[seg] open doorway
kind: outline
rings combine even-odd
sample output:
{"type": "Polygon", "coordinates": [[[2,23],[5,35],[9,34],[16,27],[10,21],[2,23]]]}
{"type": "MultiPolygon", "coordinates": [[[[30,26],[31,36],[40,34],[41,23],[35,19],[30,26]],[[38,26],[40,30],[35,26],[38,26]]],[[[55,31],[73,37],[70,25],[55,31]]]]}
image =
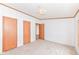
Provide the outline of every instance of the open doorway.
{"type": "Polygon", "coordinates": [[[36,23],[36,40],[39,39],[39,25],[40,24],[36,23]]]}
{"type": "Polygon", "coordinates": [[[40,24],[36,23],[36,40],[39,39],[45,40],[44,39],[44,24],[40,24]]]}

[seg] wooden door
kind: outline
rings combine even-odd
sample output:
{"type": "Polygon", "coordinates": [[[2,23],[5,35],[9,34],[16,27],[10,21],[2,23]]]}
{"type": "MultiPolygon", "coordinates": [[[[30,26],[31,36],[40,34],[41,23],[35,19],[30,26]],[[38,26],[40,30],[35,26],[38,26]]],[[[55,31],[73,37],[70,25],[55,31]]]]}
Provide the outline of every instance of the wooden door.
{"type": "Polygon", "coordinates": [[[44,41],[44,24],[39,24],[39,39],[43,39],[44,41]]]}
{"type": "Polygon", "coordinates": [[[7,17],[3,17],[3,51],[8,51],[9,50],[17,47],[17,20],[13,18],[7,17]]]}
{"type": "Polygon", "coordinates": [[[30,36],[31,38],[30,31],[30,22],[28,21],[24,21],[23,24],[23,31],[24,35],[23,33],[24,38],[23,42],[25,43],[23,44],[26,44],[30,42],[30,36]]]}

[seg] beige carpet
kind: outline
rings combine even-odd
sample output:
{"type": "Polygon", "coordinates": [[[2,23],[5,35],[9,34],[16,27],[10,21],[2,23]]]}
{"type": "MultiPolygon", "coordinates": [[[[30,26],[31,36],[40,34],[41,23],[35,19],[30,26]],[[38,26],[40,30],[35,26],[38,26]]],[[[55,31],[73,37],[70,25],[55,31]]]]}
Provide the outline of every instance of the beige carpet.
{"type": "Polygon", "coordinates": [[[22,46],[18,48],[13,49],[9,51],[2,53],[5,54],[9,54],[12,55],[10,54],[17,55],[72,55],[77,54],[74,48],[72,47],[63,45],[56,43],[44,40],[36,40],[36,41],[26,45],[22,46]]]}

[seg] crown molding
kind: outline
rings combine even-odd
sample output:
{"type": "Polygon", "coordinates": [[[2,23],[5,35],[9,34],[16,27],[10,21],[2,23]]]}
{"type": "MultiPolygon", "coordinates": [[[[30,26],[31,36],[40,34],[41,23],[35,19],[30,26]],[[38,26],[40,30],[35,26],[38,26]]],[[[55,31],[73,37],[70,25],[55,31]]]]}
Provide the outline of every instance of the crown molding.
{"type": "Polygon", "coordinates": [[[71,18],[75,18],[73,17],[58,17],[54,18],[44,18],[39,20],[48,20],[51,19],[49,20],[56,19],[64,19],[71,18]]]}
{"type": "Polygon", "coordinates": [[[26,15],[30,16],[39,20],[45,20],[58,19],[63,19],[72,18],[76,17],[77,13],[78,15],[79,9],[78,9],[74,15],[75,16],[69,17],[62,17],[50,18],[45,18],[41,19],[29,14],[22,11],[14,8],[6,5],[2,3],[0,3],[2,5],[9,8],[22,13],[26,15]]]}
{"type": "Polygon", "coordinates": [[[57,19],[63,19],[72,18],[76,17],[77,13],[78,15],[79,10],[79,8],[74,15],[75,16],[69,17],[62,17],[50,18],[44,18],[39,20],[46,20],[57,19]]]}
{"type": "Polygon", "coordinates": [[[40,20],[40,19],[36,17],[24,12],[20,10],[14,8],[6,5],[2,3],[0,3],[2,5],[9,8],[19,12],[32,17],[37,19],[40,20]]]}
{"type": "Polygon", "coordinates": [[[76,17],[77,13],[78,15],[79,10],[79,8],[74,15],[75,16],[69,17],[62,17],[50,18],[44,18],[40,20],[46,20],[51,19],[49,20],[54,19],[63,19],[72,18],[76,17]]]}
{"type": "Polygon", "coordinates": [[[73,17],[76,17],[77,13],[78,15],[79,10],[79,8],[74,15],[73,17]]]}

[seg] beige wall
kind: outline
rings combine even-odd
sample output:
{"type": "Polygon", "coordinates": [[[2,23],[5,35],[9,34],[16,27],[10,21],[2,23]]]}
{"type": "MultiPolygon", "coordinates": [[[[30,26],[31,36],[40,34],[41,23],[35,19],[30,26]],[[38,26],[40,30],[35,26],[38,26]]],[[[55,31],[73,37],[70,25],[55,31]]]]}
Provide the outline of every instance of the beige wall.
{"type": "Polygon", "coordinates": [[[75,46],[78,54],[79,54],[79,11],[75,18],[76,26],[75,31],[76,29],[76,35],[75,33],[76,37],[76,42],[75,46]]]}
{"type": "Polygon", "coordinates": [[[65,19],[55,19],[43,20],[41,21],[45,23],[45,39],[53,42],[57,42],[58,43],[67,45],[75,47],[75,27],[74,18],[69,18],[65,19]]]}

